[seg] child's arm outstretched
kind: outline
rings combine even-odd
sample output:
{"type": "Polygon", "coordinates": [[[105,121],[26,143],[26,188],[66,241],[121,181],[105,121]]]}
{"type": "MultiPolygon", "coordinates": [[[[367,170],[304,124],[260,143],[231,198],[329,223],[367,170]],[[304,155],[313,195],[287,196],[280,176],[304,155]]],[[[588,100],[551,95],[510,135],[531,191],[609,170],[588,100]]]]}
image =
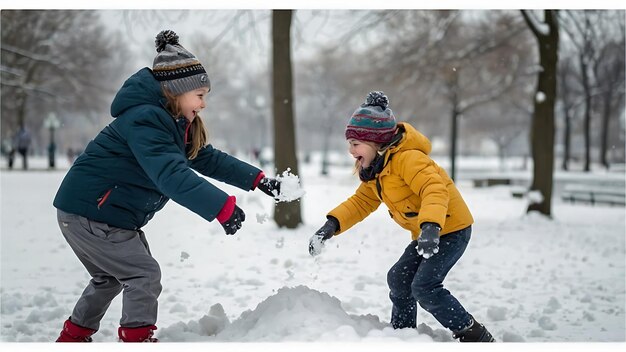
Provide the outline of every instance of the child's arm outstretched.
{"type": "Polygon", "coordinates": [[[364,219],[370,214],[377,209],[381,202],[372,189],[365,183],[361,183],[355,194],[328,213],[326,223],[309,239],[309,253],[314,256],[320,254],[325,241],[347,230],[364,219]]]}
{"type": "Polygon", "coordinates": [[[237,187],[247,191],[256,189],[257,188],[269,196],[276,198],[280,193],[280,181],[273,178],[266,177],[263,171],[226,153],[215,148],[210,144],[200,150],[197,157],[192,161],[190,167],[206,176],[237,187]]]}

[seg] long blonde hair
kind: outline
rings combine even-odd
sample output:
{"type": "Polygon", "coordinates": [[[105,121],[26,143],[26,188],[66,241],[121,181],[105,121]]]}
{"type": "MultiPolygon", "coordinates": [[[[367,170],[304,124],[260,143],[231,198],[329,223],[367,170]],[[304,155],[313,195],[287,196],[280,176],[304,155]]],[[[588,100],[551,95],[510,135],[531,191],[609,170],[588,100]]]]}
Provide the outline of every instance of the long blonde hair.
{"type": "MultiPolygon", "coordinates": [[[[205,147],[208,141],[208,134],[204,124],[200,116],[196,115],[191,124],[192,135],[191,146],[187,154],[188,159],[192,160],[196,158],[201,148],[205,147]]],[[[166,105],[166,109],[176,118],[182,115],[182,110],[180,106],[179,96],[174,95],[166,89],[162,89],[167,100],[166,105]]]]}

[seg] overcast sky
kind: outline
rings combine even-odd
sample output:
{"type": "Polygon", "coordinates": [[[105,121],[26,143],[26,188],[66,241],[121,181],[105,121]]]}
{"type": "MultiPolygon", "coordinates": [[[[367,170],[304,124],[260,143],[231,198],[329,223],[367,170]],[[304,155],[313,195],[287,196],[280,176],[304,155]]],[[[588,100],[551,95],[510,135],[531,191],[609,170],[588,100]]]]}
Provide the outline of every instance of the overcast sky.
{"type": "MultiPolygon", "coordinates": [[[[239,48],[256,69],[266,64],[269,57],[270,23],[271,12],[267,10],[255,10],[244,12],[233,10],[163,10],[145,9],[143,10],[100,10],[103,20],[109,26],[120,30],[124,36],[132,45],[137,62],[135,66],[150,66],[155,55],[154,38],[163,29],[173,29],[179,36],[182,45],[193,52],[194,50],[191,39],[203,31],[212,44],[219,48],[220,43],[227,42],[239,48]]],[[[298,10],[294,17],[292,34],[293,54],[295,59],[310,55],[321,46],[339,42],[338,34],[351,30],[364,14],[364,11],[329,10],[298,10]]]]}

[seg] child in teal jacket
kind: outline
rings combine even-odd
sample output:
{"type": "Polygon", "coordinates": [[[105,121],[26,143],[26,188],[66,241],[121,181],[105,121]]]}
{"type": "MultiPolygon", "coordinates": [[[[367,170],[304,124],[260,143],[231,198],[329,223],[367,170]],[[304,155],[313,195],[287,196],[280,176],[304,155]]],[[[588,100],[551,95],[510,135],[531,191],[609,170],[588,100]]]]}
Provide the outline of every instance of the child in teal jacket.
{"type": "Polygon", "coordinates": [[[258,189],[273,197],[278,196],[281,182],[266,177],[261,170],[207,144],[207,136],[202,120],[198,114],[205,106],[204,98],[210,92],[210,82],[207,73],[196,57],[179,44],[177,35],[172,31],[162,31],[156,38],[157,53],[152,69],[144,68],[130,77],[116,95],[111,107],[111,113],[115,120],[107,126],[90,142],[65,176],[54,200],[60,228],[69,245],[92,277],[58,338],[58,342],[78,342],[91,341],[91,335],[98,330],[100,321],[113,298],[124,290],[122,317],[118,334],[124,342],[157,341],[153,336],[157,315],[157,299],[161,291],[159,264],[151,255],[142,227],[171,199],[210,221],[217,219],[229,236],[241,228],[246,215],[236,204],[236,200],[193,171],[246,190],[258,189]]]}

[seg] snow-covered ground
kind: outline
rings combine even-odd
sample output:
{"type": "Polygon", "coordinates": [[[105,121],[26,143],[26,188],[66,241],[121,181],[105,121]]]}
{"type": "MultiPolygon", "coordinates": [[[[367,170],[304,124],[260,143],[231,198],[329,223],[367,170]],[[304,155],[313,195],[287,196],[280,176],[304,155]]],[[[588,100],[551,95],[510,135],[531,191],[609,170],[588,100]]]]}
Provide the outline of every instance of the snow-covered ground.
{"type": "MultiPolygon", "coordinates": [[[[325,213],[351,194],[359,183],[348,167],[332,167],[329,177],[320,177],[318,165],[301,166],[301,184],[306,193],[301,200],[304,224],[295,230],[279,229],[272,220],[273,200],[258,191],[248,193],[220,183],[221,188],[235,195],[248,218],[236,236],[226,236],[217,222],[209,223],[171,201],[145,228],[152,252],[161,265],[163,277],[156,336],[163,342],[304,342],[313,341],[391,343],[406,345],[411,342],[451,341],[450,335],[426,311],[418,311],[419,329],[394,330],[388,327],[391,307],[385,275],[410,241],[410,234],[394,224],[383,206],[364,222],[328,242],[323,254],[313,259],[307,252],[308,238],[325,222],[325,213]]],[[[475,217],[472,239],[466,253],[450,273],[445,283],[472,315],[485,324],[499,342],[625,342],[625,207],[570,205],[554,197],[552,221],[535,214],[525,215],[526,200],[511,197],[509,186],[473,188],[468,181],[458,184],[475,217]]],[[[22,341],[54,341],[89,277],[58,231],[52,200],[65,171],[2,171],[0,176],[1,248],[1,305],[0,340],[5,342],[22,341]]],[[[93,340],[97,342],[116,342],[121,308],[121,294],[112,304],[93,340]]]]}

